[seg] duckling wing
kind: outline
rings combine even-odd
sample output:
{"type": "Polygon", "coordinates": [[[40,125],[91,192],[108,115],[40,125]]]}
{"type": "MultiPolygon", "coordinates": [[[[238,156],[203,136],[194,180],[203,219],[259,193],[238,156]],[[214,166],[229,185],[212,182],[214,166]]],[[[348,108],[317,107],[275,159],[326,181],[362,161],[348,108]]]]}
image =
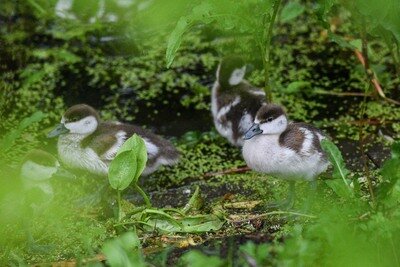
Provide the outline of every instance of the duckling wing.
{"type": "Polygon", "coordinates": [[[82,142],[82,148],[89,147],[98,155],[101,160],[106,161],[111,161],[115,156],[119,148],[125,140],[125,133],[121,137],[117,134],[98,134],[93,136],[89,139],[82,142]]]}
{"type": "Polygon", "coordinates": [[[301,129],[300,127],[296,127],[296,125],[291,123],[292,124],[289,124],[287,128],[279,137],[279,142],[280,146],[288,148],[293,150],[298,153],[300,153],[303,146],[303,143],[305,139],[305,134],[301,129]]]}
{"type": "Polygon", "coordinates": [[[320,152],[323,157],[323,151],[321,147],[320,141],[327,137],[324,132],[312,125],[304,123],[299,123],[290,123],[287,130],[281,134],[280,139],[280,143],[285,144],[290,148],[296,151],[301,155],[306,156],[310,156],[316,153],[319,154],[320,152]]]}
{"type": "Polygon", "coordinates": [[[179,153],[176,148],[172,144],[172,143],[165,139],[153,133],[148,130],[138,126],[134,125],[124,124],[119,125],[122,130],[126,132],[128,137],[132,136],[133,134],[137,134],[142,137],[145,143],[147,150],[149,162],[150,161],[157,158],[164,159],[171,162],[176,162],[179,157],[179,153]]]}

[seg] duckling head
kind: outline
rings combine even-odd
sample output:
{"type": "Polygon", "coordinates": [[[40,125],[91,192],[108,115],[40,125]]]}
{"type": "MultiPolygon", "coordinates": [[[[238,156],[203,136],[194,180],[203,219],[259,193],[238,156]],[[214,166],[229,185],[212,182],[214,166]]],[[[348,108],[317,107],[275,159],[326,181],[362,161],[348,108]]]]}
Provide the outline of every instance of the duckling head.
{"type": "Polygon", "coordinates": [[[92,134],[97,128],[99,124],[99,116],[96,110],[90,106],[85,104],[79,104],[71,107],[66,111],[62,117],[60,124],[48,134],[49,138],[58,136],[65,133],[77,134],[86,136],[92,134]]]}
{"type": "Polygon", "coordinates": [[[278,105],[272,104],[266,104],[261,107],[258,111],[255,118],[254,123],[249,130],[245,133],[244,138],[246,140],[250,139],[257,135],[261,134],[266,135],[278,135],[285,131],[287,127],[288,123],[286,114],[282,107],[278,105]]]}
{"type": "Polygon", "coordinates": [[[40,181],[44,181],[50,179],[58,170],[60,166],[59,162],[55,157],[48,153],[44,151],[36,149],[29,152],[24,158],[21,165],[21,178],[26,180],[39,182],[40,181]]]}
{"type": "Polygon", "coordinates": [[[243,79],[245,75],[246,71],[246,65],[244,61],[241,57],[235,56],[228,56],[223,59],[218,67],[216,75],[218,82],[224,87],[228,87],[238,85],[243,79]]]}

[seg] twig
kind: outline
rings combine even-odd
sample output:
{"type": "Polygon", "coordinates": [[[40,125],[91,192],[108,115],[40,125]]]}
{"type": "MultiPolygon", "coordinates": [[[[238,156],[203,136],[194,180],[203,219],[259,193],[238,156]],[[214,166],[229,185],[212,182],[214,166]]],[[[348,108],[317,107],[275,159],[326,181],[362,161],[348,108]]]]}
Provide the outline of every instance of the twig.
{"type": "Polygon", "coordinates": [[[396,100],[386,97],[375,73],[371,70],[369,66],[369,62],[367,58],[364,57],[368,54],[364,54],[364,53],[368,53],[364,46],[363,47],[363,53],[356,49],[354,51],[358,59],[365,69],[366,74],[370,82],[380,97],[389,102],[400,106],[400,102],[396,100]]]}
{"type": "Polygon", "coordinates": [[[320,89],[316,89],[318,90],[314,90],[310,93],[326,95],[332,95],[340,97],[351,96],[359,96],[364,97],[362,96],[372,97],[372,95],[371,94],[367,94],[362,92],[340,92],[328,91],[320,89]]]}
{"type": "Polygon", "coordinates": [[[363,119],[359,120],[348,121],[344,122],[347,124],[362,125],[379,125],[388,124],[399,123],[400,121],[400,120],[387,120],[369,119],[363,119]]]}

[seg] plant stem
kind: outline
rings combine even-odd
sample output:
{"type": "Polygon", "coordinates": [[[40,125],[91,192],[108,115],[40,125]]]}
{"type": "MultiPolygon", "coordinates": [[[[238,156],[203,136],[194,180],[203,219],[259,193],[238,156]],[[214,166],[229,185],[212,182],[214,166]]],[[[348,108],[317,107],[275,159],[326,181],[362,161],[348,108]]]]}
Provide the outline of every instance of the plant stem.
{"type": "MultiPolygon", "coordinates": [[[[367,156],[365,149],[364,138],[364,125],[360,125],[359,133],[360,149],[362,156],[364,170],[368,183],[369,192],[371,197],[373,208],[376,204],[370,173],[368,165],[367,156]]],[[[362,55],[364,59],[365,72],[368,80],[368,86],[366,86],[366,93],[369,91],[372,85],[370,81],[372,76],[369,63],[368,50],[368,43],[366,29],[366,23],[363,17],[362,19],[361,31],[362,47],[362,55]]],[[[364,96],[360,115],[360,119],[364,119],[367,104],[366,101],[368,97],[364,96]]]]}
{"type": "Polygon", "coordinates": [[[397,54],[397,63],[396,67],[397,73],[400,77],[400,47],[399,43],[395,37],[393,37],[395,43],[394,47],[395,45],[395,52],[396,50],[394,57],[395,59],[396,57],[397,54]]]}
{"type": "Polygon", "coordinates": [[[184,207],[183,209],[182,207],[182,211],[184,214],[186,213],[193,207],[199,196],[200,190],[199,186],[196,186],[195,192],[194,192],[192,196],[189,200],[189,201],[184,207]]]}
{"type": "Polygon", "coordinates": [[[136,190],[140,193],[144,200],[147,208],[151,208],[152,206],[148,196],[147,195],[135,182],[134,186],[135,190],[136,190]]]}
{"type": "Polygon", "coordinates": [[[118,221],[119,223],[122,219],[122,212],[121,197],[121,191],[119,190],[117,190],[117,195],[118,211],[118,221]]]}
{"type": "Polygon", "coordinates": [[[269,73],[270,75],[271,55],[271,43],[273,31],[273,28],[276,18],[281,2],[281,0],[275,0],[273,7],[273,12],[271,18],[266,20],[265,24],[269,23],[268,24],[268,27],[266,32],[265,33],[265,47],[263,61],[264,59],[264,90],[266,94],[266,97],[268,102],[272,102],[272,90],[270,82],[269,73]]]}

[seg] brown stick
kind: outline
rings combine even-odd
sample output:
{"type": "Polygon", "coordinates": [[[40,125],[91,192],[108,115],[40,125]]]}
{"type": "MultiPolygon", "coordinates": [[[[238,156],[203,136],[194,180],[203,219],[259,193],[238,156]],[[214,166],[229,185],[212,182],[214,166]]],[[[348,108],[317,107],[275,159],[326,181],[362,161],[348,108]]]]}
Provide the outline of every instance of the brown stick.
{"type": "Polygon", "coordinates": [[[365,51],[362,53],[359,50],[355,49],[355,53],[358,59],[365,69],[367,75],[370,82],[373,86],[377,92],[380,97],[389,102],[400,106],[400,102],[396,100],[386,97],[380,84],[375,73],[370,69],[368,60],[366,60],[364,55],[363,54],[367,52],[365,51]]]}
{"type": "Polygon", "coordinates": [[[364,97],[362,96],[372,97],[372,95],[371,94],[367,94],[362,92],[340,92],[328,91],[319,89],[317,90],[312,91],[312,93],[317,94],[328,95],[332,95],[340,97],[351,96],[357,96],[364,97]]]}

